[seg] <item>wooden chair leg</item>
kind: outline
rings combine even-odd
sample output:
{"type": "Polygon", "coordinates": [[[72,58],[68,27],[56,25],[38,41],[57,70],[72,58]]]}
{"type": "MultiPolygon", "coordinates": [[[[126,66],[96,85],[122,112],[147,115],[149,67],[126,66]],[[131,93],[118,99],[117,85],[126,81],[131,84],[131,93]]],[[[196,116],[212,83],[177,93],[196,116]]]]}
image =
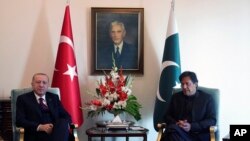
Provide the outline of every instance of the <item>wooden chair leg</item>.
{"type": "Polygon", "coordinates": [[[24,128],[18,128],[17,131],[18,131],[20,136],[19,141],[24,141],[24,128]]]}
{"type": "Polygon", "coordinates": [[[165,127],[166,127],[166,124],[164,123],[160,123],[158,124],[157,125],[158,130],[159,128],[158,132],[157,141],[160,141],[165,127]]]}
{"type": "Polygon", "coordinates": [[[216,141],[215,132],[217,131],[217,127],[216,126],[212,126],[209,128],[210,132],[210,141],[216,141]]]}
{"type": "Polygon", "coordinates": [[[79,141],[78,135],[77,132],[78,125],[74,125],[73,131],[73,135],[75,139],[75,141],[79,141]]]}

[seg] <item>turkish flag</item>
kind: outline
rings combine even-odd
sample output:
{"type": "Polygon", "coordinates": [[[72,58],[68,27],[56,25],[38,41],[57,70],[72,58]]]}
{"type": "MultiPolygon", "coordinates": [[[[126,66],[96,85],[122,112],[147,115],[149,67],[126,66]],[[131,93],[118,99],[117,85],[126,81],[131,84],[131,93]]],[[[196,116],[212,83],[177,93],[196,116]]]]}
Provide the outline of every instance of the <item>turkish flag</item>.
{"type": "Polygon", "coordinates": [[[60,94],[62,103],[64,107],[71,116],[72,120],[73,123],[78,125],[80,127],[83,122],[83,116],[81,108],[80,110],[81,105],[81,101],[80,94],[78,76],[76,62],[74,51],[73,36],[72,32],[70,14],[69,5],[67,5],[65,11],[64,19],[61,34],[60,41],[58,49],[53,78],[52,83],[52,87],[59,87],[60,89],[60,94]]]}

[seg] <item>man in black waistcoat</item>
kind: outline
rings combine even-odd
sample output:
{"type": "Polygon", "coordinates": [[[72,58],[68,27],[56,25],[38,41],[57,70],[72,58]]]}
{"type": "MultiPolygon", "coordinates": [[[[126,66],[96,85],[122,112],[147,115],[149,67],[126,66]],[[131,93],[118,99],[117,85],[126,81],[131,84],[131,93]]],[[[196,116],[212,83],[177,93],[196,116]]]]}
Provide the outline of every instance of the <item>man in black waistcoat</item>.
{"type": "Polygon", "coordinates": [[[49,84],[49,79],[47,75],[43,73],[37,73],[33,75],[31,86],[32,84],[33,91],[22,95],[18,96],[16,104],[16,126],[24,127],[25,131],[24,138],[25,141],[67,141],[69,136],[69,125],[71,122],[71,117],[62,106],[58,96],[54,94],[47,92],[49,84]]]}

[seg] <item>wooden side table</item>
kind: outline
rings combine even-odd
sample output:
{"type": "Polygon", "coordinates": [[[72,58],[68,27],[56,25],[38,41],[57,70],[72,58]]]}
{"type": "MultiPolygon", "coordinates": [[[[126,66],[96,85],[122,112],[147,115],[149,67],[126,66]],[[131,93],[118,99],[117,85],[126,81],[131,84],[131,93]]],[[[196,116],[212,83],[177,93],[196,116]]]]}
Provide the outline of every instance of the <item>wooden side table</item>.
{"type": "Polygon", "coordinates": [[[0,96],[0,135],[3,139],[5,141],[12,141],[12,125],[11,108],[11,103],[9,98],[1,98],[0,96]]]}
{"type": "Polygon", "coordinates": [[[129,141],[129,137],[142,137],[143,139],[143,141],[147,141],[147,135],[148,129],[138,126],[136,126],[140,128],[140,130],[135,130],[137,128],[130,127],[129,130],[121,129],[111,129],[107,130],[106,128],[102,127],[93,127],[86,130],[86,134],[88,135],[88,141],[92,141],[92,137],[100,137],[101,139],[101,141],[105,141],[105,137],[126,137],[126,141],[129,141]],[[133,128],[134,130],[132,130],[133,128]]]}

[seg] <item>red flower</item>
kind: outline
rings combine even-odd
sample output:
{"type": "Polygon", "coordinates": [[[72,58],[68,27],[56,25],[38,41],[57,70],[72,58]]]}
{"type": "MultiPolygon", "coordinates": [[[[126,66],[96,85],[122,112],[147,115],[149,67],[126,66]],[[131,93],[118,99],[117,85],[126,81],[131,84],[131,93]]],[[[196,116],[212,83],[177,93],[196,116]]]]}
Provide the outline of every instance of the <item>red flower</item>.
{"type": "Polygon", "coordinates": [[[115,91],[115,85],[112,80],[112,78],[107,78],[106,76],[106,80],[107,82],[106,83],[111,93],[114,93],[115,91]]]}
{"type": "Polygon", "coordinates": [[[113,106],[113,104],[109,104],[111,105],[107,105],[105,108],[108,110],[112,110],[113,106]]]}
{"type": "Polygon", "coordinates": [[[102,106],[102,105],[101,101],[95,99],[91,101],[92,104],[98,106],[102,106]]]}
{"type": "Polygon", "coordinates": [[[120,94],[122,91],[122,86],[117,86],[116,91],[117,94],[120,94]]]}
{"type": "Polygon", "coordinates": [[[120,87],[125,86],[125,85],[124,81],[118,80],[117,86],[120,87]]]}
{"type": "Polygon", "coordinates": [[[122,72],[122,69],[120,69],[119,76],[118,85],[123,86],[125,86],[125,79],[122,72]]]}
{"type": "Polygon", "coordinates": [[[105,86],[101,84],[99,87],[100,92],[102,95],[103,97],[107,92],[108,91],[107,88],[105,86]]]}
{"type": "Polygon", "coordinates": [[[122,91],[119,95],[120,100],[123,101],[127,99],[127,94],[126,93],[122,91]]]}

